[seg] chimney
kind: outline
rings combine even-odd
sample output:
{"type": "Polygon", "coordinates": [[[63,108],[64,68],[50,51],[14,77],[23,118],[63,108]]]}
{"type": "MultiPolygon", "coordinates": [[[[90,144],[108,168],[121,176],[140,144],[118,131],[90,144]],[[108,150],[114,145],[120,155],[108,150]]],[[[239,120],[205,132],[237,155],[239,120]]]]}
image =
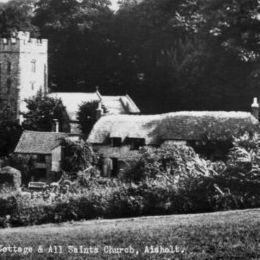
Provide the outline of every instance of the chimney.
{"type": "Polygon", "coordinates": [[[99,120],[103,113],[102,114],[103,111],[102,110],[101,101],[100,103],[99,101],[98,106],[96,110],[96,120],[99,120]]]}
{"type": "Polygon", "coordinates": [[[251,106],[251,112],[254,117],[258,120],[259,120],[259,104],[257,98],[258,97],[254,97],[253,102],[251,106]]]}
{"type": "Polygon", "coordinates": [[[100,100],[101,102],[102,100],[102,96],[100,92],[99,93],[99,88],[100,87],[96,86],[96,93],[98,97],[100,100]]]}
{"type": "Polygon", "coordinates": [[[54,127],[54,132],[58,133],[59,131],[59,123],[58,119],[54,119],[54,125],[55,129],[54,127]]]}

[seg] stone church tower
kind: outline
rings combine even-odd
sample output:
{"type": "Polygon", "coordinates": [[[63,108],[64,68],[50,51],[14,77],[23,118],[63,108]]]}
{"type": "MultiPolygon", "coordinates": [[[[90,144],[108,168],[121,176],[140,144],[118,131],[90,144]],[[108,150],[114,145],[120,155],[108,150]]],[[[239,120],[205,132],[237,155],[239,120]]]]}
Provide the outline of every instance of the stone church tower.
{"type": "Polygon", "coordinates": [[[45,39],[36,39],[30,38],[30,33],[26,32],[19,32],[10,39],[0,38],[0,111],[6,111],[11,118],[14,119],[21,120],[20,111],[26,111],[26,106],[24,99],[29,98],[37,94],[40,90],[45,94],[48,90],[48,41],[45,39]]]}

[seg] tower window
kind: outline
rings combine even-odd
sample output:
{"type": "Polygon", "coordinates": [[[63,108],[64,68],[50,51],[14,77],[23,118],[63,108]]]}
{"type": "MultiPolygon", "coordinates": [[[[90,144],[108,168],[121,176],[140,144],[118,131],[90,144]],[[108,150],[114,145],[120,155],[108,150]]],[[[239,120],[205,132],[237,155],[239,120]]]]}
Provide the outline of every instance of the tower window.
{"type": "Polygon", "coordinates": [[[44,90],[47,91],[47,66],[45,63],[44,68],[44,90]]]}
{"type": "Polygon", "coordinates": [[[31,89],[33,92],[34,88],[34,82],[31,82],[31,89]]]}
{"type": "Polygon", "coordinates": [[[8,61],[7,66],[7,72],[10,76],[11,70],[11,63],[12,62],[8,61]]]}
{"type": "Polygon", "coordinates": [[[2,64],[0,62],[0,89],[1,87],[1,81],[2,77],[1,79],[2,69],[2,64]]]}
{"type": "Polygon", "coordinates": [[[31,63],[31,70],[34,74],[36,71],[36,60],[32,60],[31,63]]]}
{"type": "Polygon", "coordinates": [[[11,83],[12,85],[11,79],[7,79],[7,93],[10,94],[11,88],[11,83]]]}

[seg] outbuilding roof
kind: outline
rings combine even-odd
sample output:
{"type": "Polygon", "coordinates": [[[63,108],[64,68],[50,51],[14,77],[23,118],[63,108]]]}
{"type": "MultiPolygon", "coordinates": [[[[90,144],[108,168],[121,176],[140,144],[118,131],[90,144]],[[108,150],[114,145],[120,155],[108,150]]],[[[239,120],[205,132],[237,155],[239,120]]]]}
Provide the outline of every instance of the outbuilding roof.
{"type": "Polygon", "coordinates": [[[16,153],[31,154],[50,154],[53,149],[59,145],[62,139],[68,136],[68,134],[66,133],[44,132],[30,131],[24,131],[21,136],[17,145],[14,152],[16,153]]]}
{"type": "Polygon", "coordinates": [[[47,95],[50,97],[62,99],[61,100],[66,109],[71,121],[77,121],[77,113],[79,109],[79,106],[86,102],[100,101],[105,108],[108,115],[111,114],[136,114],[141,113],[139,109],[132,99],[131,99],[129,95],[121,96],[105,96],[101,95],[98,91],[94,92],[87,93],[67,92],[54,92],[47,95]]]}
{"type": "Polygon", "coordinates": [[[115,115],[103,117],[95,124],[89,136],[88,140],[90,143],[103,144],[110,138],[120,137],[123,141],[127,138],[144,138],[147,145],[152,144],[156,145],[161,143],[166,140],[202,140],[204,137],[210,140],[225,140],[230,137],[246,131],[253,131],[258,125],[258,120],[249,113],[247,112],[233,112],[219,111],[215,112],[209,111],[183,111],[156,115],[115,115]]]}

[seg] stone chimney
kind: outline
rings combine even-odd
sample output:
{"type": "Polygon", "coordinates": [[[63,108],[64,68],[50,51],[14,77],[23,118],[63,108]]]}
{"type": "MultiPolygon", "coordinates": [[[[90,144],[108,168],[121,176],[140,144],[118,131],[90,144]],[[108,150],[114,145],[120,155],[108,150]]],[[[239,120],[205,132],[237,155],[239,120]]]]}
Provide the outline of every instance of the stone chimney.
{"type": "Polygon", "coordinates": [[[59,131],[59,123],[58,119],[54,119],[54,132],[58,133],[59,131]]]}
{"type": "Polygon", "coordinates": [[[102,106],[100,101],[98,104],[98,106],[96,110],[96,120],[99,120],[101,117],[103,113],[103,111],[102,106]]]}
{"type": "Polygon", "coordinates": [[[258,120],[259,120],[259,104],[257,98],[258,97],[254,97],[253,102],[251,106],[251,112],[254,117],[258,120]]]}

